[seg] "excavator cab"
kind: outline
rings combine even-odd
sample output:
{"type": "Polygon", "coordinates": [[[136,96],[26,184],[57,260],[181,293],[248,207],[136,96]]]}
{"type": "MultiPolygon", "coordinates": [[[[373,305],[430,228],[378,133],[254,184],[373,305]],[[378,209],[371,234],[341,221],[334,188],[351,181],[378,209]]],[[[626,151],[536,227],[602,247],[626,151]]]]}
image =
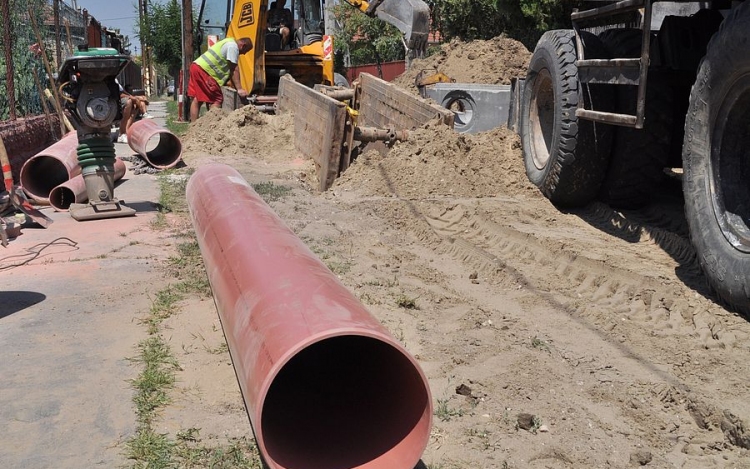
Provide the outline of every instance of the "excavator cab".
{"type": "MultiPolygon", "coordinates": [[[[267,24],[270,6],[269,0],[202,0],[198,22],[198,32],[205,51],[207,37],[214,37],[219,40],[227,36],[236,38],[247,37],[253,41],[254,47],[252,53],[241,55],[239,63],[242,87],[258,97],[277,94],[280,78],[287,74],[309,87],[335,84],[333,65],[333,37],[325,29],[325,12],[331,0],[286,0],[286,7],[291,10],[294,20],[294,26],[289,46],[281,48],[279,34],[269,30],[267,24]]],[[[396,26],[404,35],[404,43],[413,56],[420,56],[425,49],[429,30],[429,7],[421,0],[375,0],[368,2],[361,0],[342,0],[342,2],[396,26]]]]}

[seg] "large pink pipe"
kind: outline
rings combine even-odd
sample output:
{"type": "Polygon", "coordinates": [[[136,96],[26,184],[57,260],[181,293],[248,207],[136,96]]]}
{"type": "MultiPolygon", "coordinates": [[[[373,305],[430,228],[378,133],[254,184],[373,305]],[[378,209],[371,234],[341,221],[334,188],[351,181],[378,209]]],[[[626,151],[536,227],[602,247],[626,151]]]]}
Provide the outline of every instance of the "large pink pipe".
{"type": "Polygon", "coordinates": [[[152,166],[158,169],[168,169],[177,165],[181,158],[182,150],[182,146],[179,138],[169,131],[149,119],[141,119],[130,126],[127,132],[128,143],[132,150],[139,154],[152,166]]]}
{"type": "MultiPolygon", "coordinates": [[[[49,203],[56,211],[68,211],[72,203],[84,203],[88,200],[88,196],[83,176],[79,174],[73,178],[53,188],[49,195],[49,203]]],[[[115,182],[121,179],[124,175],[126,171],[126,165],[119,157],[115,159],[114,171],[115,169],[114,178],[115,182]]]]}
{"type": "Polygon", "coordinates": [[[261,199],[239,173],[227,165],[211,164],[200,167],[190,179],[186,189],[189,208],[240,386],[261,453],[270,469],[414,469],[429,440],[433,408],[427,381],[417,362],[383,327],[261,199]]]}
{"type": "Polygon", "coordinates": [[[22,165],[20,173],[20,183],[26,194],[33,200],[40,203],[49,203],[49,192],[60,184],[80,174],[81,169],[78,163],[77,154],[78,139],[76,132],[69,132],[60,140],[49,147],[33,156],[22,165]]]}

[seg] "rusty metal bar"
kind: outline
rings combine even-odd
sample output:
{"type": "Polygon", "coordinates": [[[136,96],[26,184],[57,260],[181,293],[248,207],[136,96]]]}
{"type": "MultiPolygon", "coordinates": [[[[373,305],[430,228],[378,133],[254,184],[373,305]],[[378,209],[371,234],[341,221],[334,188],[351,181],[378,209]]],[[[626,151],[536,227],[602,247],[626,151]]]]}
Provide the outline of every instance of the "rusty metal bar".
{"type": "Polygon", "coordinates": [[[354,89],[343,89],[337,90],[321,88],[320,92],[333,99],[340,101],[344,101],[351,100],[354,96],[354,89]]]}
{"type": "Polygon", "coordinates": [[[636,116],[631,115],[589,110],[579,108],[576,111],[576,116],[581,118],[604,123],[629,127],[635,127],[637,120],[636,116]]]}
{"type": "Polygon", "coordinates": [[[48,124],[50,129],[50,135],[55,136],[55,131],[53,119],[50,112],[47,101],[45,98],[44,88],[43,88],[39,79],[38,73],[36,69],[32,69],[33,74],[35,82],[39,95],[42,107],[48,124]]]}
{"type": "Polygon", "coordinates": [[[190,212],[245,404],[261,454],[270,469],[332,468],[385,469],[413,469],[418,462],[430,437],[432,406],[428,382],[416,361],[339,281],[266,204],[236,170],[221,164],[209,164],[199,167],[188,182],[186,193],[190,212]]]}
{"type": "Polygon", "coordinates": [[[393,144],[397,141],[408,141],[408,131],[404,130],[397,131],[394,129],[381,129],[369,127],[358,127],[360,126],[354,128],[354,140],[361,142],[370,142],[381,141],[393,144]]]}
{"type": "Polygon", "coordinates": [[[182,147],[181,142],[179,138],[171,132],[153,121],[149,119],[141,119],[130,126],[127,131],[128,143],[132,150],[145,159],[148,164],[158,169],[167,169],[175,167],[181,161],[182,147]]]}
{"type": "Polygon", "coordinates": [[[62,108],[62,101],[56,85],[53,78],[55,76],[46,54],[46,48],[35,18],[33,8],[29,7],[27,10],[36,39],[41,51],[41,56],[50,82],[50,86],[54,100],[55,107],[59,116],[62,136],[66,133],[66,123],[67,118],[62,108]]]}
{"type": "Polygon", "coordinates": [[[610,16],[637,10],[643,7],[645,3],[651,3],[647,0],[624,0],[609,5],[582,11],[573,12],[570,18],[574,21],[590,20],[610,16]]]}
{"type": "Polygon", "coordinates": [[[274,104],[277,102],[278,98],[277,96],[257,96],[253,97],[252,102],[259,104],[274,104]]]}

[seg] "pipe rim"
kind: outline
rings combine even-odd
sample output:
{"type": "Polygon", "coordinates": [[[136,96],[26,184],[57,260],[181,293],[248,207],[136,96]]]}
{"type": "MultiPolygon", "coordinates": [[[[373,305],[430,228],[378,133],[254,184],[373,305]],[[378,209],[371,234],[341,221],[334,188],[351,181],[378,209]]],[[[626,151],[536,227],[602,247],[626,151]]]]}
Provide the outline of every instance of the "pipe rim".
{"type": "MultiPolygon", "coordinates": [[[[365,340],[374,342],[366,346],[382,347],[393,355],[390,359],[399,359],[403,365],[409,365],[407,372],[413,373],[411,379],[421,385],[415,393],[423,395],[419,398],[421,407],[413,412],[409,425],[401,425],[402,433],[408,426],[408,431],[394,444],[383,449],[376,457],[352,463],[348,461],[339,465],[328,463],[320,466],[329,469],[340,469],[354,467],[361,469],[393,469],[393,462],[389,457],[395,452],[400,454],[408,449],[408,461],[403,467],[414,467],[419,461],[429,441],[433,417],[432,395],[427,378],[418,362],[403,346],[387,333],[353,328],[342,328],[326,331],[316,334],[297,344],[281,356],[269,371],[262,385],[252,417],[257,441],[272,468],[287,469],[305,469],[305,463],[298,465],[280,464],[277,459],[279,455],[274,448],[274,442],[266,438],[274,431],[269,431],[268,415],[266,413],[269,402],[269,395],[283,371],[289,367],[296,358],[318,345],[334,340],[365,340]]],[[[393,411],[394,415],[403,416],[399,411],[393,411]]],[[[307,462],[308,455],[301,458],[307,462]]],[[[351,452],[358,455],[357,449],[351,452]]]]}

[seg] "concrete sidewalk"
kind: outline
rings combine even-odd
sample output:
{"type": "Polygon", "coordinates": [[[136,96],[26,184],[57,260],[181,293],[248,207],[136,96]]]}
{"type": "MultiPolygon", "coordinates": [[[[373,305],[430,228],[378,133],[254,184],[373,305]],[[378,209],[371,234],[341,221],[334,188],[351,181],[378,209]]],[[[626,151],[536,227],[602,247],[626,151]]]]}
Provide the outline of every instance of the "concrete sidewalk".
{"type": "MultiPolygon", "coordinates": [[[[136,355],[136,344],[146,337],[146,329],[137,320],[149,311],[153,294],[166,286],[169,280],[160,269],[160,264],[175,252],[175,241],[168,232],[153,231],[151,224],[156,217],[159,188],[155,176],[144,174],[134,175],[129,169],[115,189],[115,196],[137,212],[136,216],[116,219],[76,222],[68,213],[42,209],[55,222],[47,229],[27,227],[7,248],[0,247],[0,366],[0,422],[4,429],[0,445],[0,462],[7,468],[63,468],[116,467],[125,463],[124,442],[135,432],[135,413],[129,380],[137,376],[140,367],[127,359],[136,355]]],[[[166,102],[151,103],[149,110],[160,124],[165,125],[166,102]]],[[[117,156],[133,155],[128,145],[116,143],[117,156]]]]}

